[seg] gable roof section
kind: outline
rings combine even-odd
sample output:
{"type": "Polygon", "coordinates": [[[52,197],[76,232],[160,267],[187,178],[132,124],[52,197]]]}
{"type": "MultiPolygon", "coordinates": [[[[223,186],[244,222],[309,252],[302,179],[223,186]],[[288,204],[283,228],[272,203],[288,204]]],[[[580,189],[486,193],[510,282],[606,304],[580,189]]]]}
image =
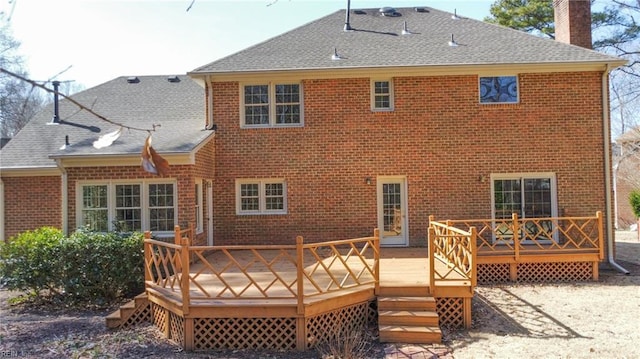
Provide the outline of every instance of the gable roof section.
{"type": "Polygon", "coordinates": [[[623,64],[620,59],[591,50],[542,38],[523,32],[463,17],[452,19],[452,14],[431,8],[396,8],[397,16],[382,16],[380,9],[351,10],[350,23],[354,31],[344,31],[345,11],[341,10],[249,48],[198,68],[188,74],[193,75],[272,71],[277,70],[319,70],[394,67],[446,66],[513,64],[561,64],[582,62],[623,64]],[[342,60],[331,60],[335,49],[342,60]],[[452,33],[458,47],[449,46],[452,33]],[[408,30],[413,34],[402,35],[405,21],[408,30]]]}
{"type": "MultiPolygon", "coordinates": [[[[177,76],[179,82],[170,82],[167,76],[140,76],[137,82],[129,83],[126,77],[120,77],[71,96],[71,98],[111,121],[135,128],[152,129],[154,124],[160,125],[152,135],[152,145],[160,154],[189,154],[214,133],[205,129],[204,96],[204,89],[188,76],[177,76]]],[[[66,99],[61,99],[59,103],[60,124],[51,124],[53,116],[53,104],[48,106],[31,120],[0,152],[0,166],[3,170],[12,169],[32,169],[57,168],[53,158],[89,158],[133,156],[139,156],[148,132],[124,129],[121,135],[111,146],[99,149],[93,148],[93,142],[102,135],[117,130],[119,126],[108,123],[79,108],[66,99]],[[62,149],[67,135],[70,145],[62,149]]]]}

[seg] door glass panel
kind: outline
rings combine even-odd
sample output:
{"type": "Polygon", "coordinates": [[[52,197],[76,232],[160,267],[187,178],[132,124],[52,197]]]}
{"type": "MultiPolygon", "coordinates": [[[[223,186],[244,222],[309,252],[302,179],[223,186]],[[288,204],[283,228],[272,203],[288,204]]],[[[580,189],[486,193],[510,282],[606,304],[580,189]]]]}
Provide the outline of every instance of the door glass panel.
{"type": "MultiPolygon", "coordinates": [[[[538,179],[524,179],[524,188],[523,192],[524,202],[524,218],[537,218],[552,217],[551,188],[551,183],[549,178],[540,178],[538,179]]],[[[542,237],[550,237],[552,230],[552,221],[540,221],[536,223],[532,222],[525,222],[526,232],[525,237],[539,239],[542,237]]]]}
{"type": "Polygon", "coordinates": [[[384,236],[396,236],[401,234],[403,230],[402,225],[403,224],[402,217],[403,217],[402,208],[401,183],[388,183],[382,185],[383,213],[384,236]]]}

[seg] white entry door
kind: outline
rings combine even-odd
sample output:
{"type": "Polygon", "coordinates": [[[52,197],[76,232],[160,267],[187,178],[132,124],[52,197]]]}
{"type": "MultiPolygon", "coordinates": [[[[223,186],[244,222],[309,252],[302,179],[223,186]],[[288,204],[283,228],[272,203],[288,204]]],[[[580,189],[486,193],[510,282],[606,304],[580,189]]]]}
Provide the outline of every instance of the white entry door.
{"type": "Polygon", "coordinates": [[[406,187],[406,179],[403,177],[379,177],[377,180],[378,226],[380,230],[381,246],[408,246],[408,241],[407,192],[406,187]]]}

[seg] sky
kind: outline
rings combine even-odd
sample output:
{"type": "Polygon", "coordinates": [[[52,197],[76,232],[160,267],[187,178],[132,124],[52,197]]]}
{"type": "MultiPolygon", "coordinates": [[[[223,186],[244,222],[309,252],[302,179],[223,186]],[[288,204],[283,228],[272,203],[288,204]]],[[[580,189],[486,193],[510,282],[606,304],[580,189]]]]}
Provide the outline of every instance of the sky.
{"type": "MultiPolygon", "coordinates": [[[[0,11],[10,16],[9,23],[14,39],[21,43],[19,50],[31,79],[42,82],[54,78],[60,81],[73,81],[74,86],[89,88],[121,76],[164,75],[180,75],[339,10],[346,8],[348,0],[195,0],[192,5],[192,0],[0,0],[0,11]]],[[[351,0],[351,9],[366,8],[427,6],[481,20],[489,14],[489,7],[494,1],[481,0],[407,1],[391,0],[375,1],[351,0]]]]}

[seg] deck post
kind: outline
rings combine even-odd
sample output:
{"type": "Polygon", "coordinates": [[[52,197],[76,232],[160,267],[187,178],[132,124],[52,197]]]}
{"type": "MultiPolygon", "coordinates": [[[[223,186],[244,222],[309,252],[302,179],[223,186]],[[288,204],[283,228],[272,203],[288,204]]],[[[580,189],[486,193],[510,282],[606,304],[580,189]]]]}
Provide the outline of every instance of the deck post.
{"type": "Polygon", "coordinates": [[[181,285],[180,283],[182,298],[182,309],[185,316],[189,313],[190,301],[190,297],[189,288],[190,284],[189,263],[190,252],[189,245],[190,238],[181,238],[181,253],[180,261],[182,266],[181,273],[181,285]]]}
{"type": "Polygon", "coordinates": [[[174,244],[179,245],[181,245],[181,232],[180,227],[179,225],[175,225],[174,228],[174,244]]]}
{"type": "MultiPolygon", "coordinates": [[[[604,229],[603,214],[601,211],[597,211],[596,214],[597,219],[598,223],[598,233],[599,259],[602,260],[604,259],[604,229]]],[[[638,229],[638,230],[640,234],[640,229],[638,229]]]]}
{"type": "Polygon", "coordinates": [[[435,263],[434,259],[435,251],[435,229],[430,224],[428,231],[428,250],[429,272],[429,293],[434,293],[435,289],[435,263]]]}
{"type": "Polygon", "coordinates": [[[297,307],[296,330],[296,350],[302,351],[306,349],[306,343],[307,331],[305,323],[304,308],[304,286],[303,282],[304,278],[304,250],[303,245],[304,241],[302,236],[296,236],[296,273],[297,277],[296,281],[297,287],[297,307]]]}
{"type": "Polygon", "coordinates": [[[514,247],[514,259],[518,262],[519,262],[520,252],[519,254],[520,244],[520,235],[519,231],[520,231],[518,218],[518,214],[513,212],[512,217],[512,227],[513,235],[512,235],[514,247]]]}
{"type": "Polygon", "coordinates": [[[476,288],[477,284],[477,227],[470,227],[470,239],[469,248],[471,252],[472,263],[471,264],[471,282],[472,288],[476,288]]]}
{"type": "Polygon", "coordinates": [[[151,273],[150,266],[151,261],[152,263],[152,253],[151,244],[146,242],[151,238],[151,231],[144,231],[144,240],[143,244],[144,254],[144,270],[145,288],[147,287],[147,283],[153,280],[151,273]]]}
{"type": "Polygon", "coordinates": [[[379,229],[375,227],[374,232],[374,278],[375,282],[374,293],[377,297],[380,292],[380,246],[379,229]]]}
{"type": "Polygon", "coordinates": [[[302,236],[296,236],[296,256],[297,264],[296,266],[297,278],[296,282],[297,286],[297,314],[304,314],[304,286],[303,282],[304,274],[303,275],[304,267],[304,252],[303,245],[304,241],[302,236]]]}

